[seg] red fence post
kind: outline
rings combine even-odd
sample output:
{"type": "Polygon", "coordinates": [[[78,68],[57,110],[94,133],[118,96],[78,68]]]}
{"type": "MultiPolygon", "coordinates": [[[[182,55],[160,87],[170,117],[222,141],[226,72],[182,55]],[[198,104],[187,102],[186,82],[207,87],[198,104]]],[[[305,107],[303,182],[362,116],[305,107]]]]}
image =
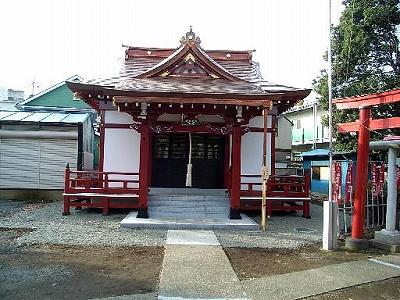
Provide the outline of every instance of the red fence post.
{"type": "MultiPolygon", "coordinates": [[[[67,163],[66,166],[65,170],[64,185],[64,194],[65,194],[69,193],[70,189],[69,187],[70,181],[70,172],[69,163],[67,163]]],[[[70,215],[70,204],[69,206],[70,197],[64,195],[64,204],[63,215],[70,215]]]]}
{"type": "Polygon", "coordinates": [[[369,128],[370,112],[370,108],[361,108],[359,115],[359,122],[360,122],[358,134],[357,159],[357,167],[355,187],[356,187],[354,201],[354,209],[352,223],[352,239],[362,240],[364,235],[365,209],[365,201],[367,185],[368,173],[369,144],[369,135],[370,137],[369,128]]]}
{"type": "MultiPolygon", "coordinates": [[[[311,185],[311,179],[310,170],[308,169],[304,171],[304,187],[305,197],[310,197],[311,195],[310,191],[311,185]]],[[[303,217],[309,219],[311,218],[310,213],[310,201],[308,200],[304,201],[303,202],[303,217]]]]}
{"type": "Polygon", "coordinates": [[[241,179],[241,130],[240,125],[234,125],[232,132],[232,169],[231,174],[232,178],[231,185],[231,203],[229,219],[241,219],[240,212],[240,201],[241,179]]]}

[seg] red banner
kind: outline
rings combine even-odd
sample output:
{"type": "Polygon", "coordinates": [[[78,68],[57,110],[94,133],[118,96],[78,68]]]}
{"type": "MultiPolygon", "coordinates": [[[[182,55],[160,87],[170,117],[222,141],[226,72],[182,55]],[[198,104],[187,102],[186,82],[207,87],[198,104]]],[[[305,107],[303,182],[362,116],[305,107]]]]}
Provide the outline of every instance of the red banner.
{"type": "Polygon", "coordinates": [[[378,165],[377,163],[372,163],[371,170],[371,188],[372,196],[375,197],[381,196],[383,195],[384,181],[385,165],[383,164],[378,165]]]}
{"type": "Polygon", "coordinates": [[[341,195],[342,185],[341,162],[339,162],[335,161],[333,164],[333,190],[332,188],[333,196],[332,194],[333,201],[337,202],[339,205],[341,202],[341,195]]]}
{"type": "Polygon", "coordinates": [[[346,175],[345,195],[345,200],[347,204],[350,204],[352,202],[353,198],[352,193],[353,195],[353,161],[349,161],[347,170],[346,175]]]}

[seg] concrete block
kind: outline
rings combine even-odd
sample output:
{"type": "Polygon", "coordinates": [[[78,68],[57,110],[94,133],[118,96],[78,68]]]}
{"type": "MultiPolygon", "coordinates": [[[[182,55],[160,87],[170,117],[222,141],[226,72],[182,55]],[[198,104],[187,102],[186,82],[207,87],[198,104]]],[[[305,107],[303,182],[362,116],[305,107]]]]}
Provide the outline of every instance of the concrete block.
{"type": "Polygon", "coordinates": [[[364,250],[369,248],[369,241],[366,239],[359,239],[347,238],[345,242],[345,248],[351,250],[364,250]]]}

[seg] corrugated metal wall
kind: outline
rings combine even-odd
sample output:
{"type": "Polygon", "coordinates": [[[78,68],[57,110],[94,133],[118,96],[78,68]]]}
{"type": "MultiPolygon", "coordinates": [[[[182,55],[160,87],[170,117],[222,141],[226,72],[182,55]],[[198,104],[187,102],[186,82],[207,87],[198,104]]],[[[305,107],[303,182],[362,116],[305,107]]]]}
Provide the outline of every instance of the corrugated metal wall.
{"type": "Polygon", "coordinates": [[[0,188],[9,189],[64,189],[64,171],[65,165],[68,161],[72,169],[76,169],[77,153],[77,140],[61,139],[34,139],[12,138],[0,138],[0,188]]]}

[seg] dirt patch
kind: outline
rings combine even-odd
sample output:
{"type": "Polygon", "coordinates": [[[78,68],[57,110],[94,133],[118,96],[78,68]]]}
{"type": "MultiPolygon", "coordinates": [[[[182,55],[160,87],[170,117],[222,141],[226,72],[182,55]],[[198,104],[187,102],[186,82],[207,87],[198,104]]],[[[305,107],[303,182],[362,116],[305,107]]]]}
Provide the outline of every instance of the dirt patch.
{"type": "MultiPolygon", "coordinates": [[[[39,245],[28,247],[16,247],[0,252],[0,299],[83,299],[142,293],[149,293],[157,290],[164,251],[162,247],[94,247],[51,245],[39,245]]],[[[11,232],[7,231],[0,231],[0,235],[11,232]]]]}
{"type": "Polygon", "coordinates": [[[344,299],[361,300],[369,300],[386,299],[390,300],[395,299],[400,299],[400,277],[396,277],[387,280],[370,283],[348,288],[343,289],[321,295],[306,298],[304,299],[311,300],[340,300],[344,299]]]}
{"type": "Polygon", "coordinates": [[[387,254],[387,252],[380,250],[371,249],[361,252],[353,252],[342,250],[328,252],[320,249],[320,245],[312,245],[289,250],[290,249],[271,249],[249,248],[226,248],[224,249],[234,269],[240,280],[281,274],[311,269],[321,267],[327,265],[335,264],[363,259],[370,257],[387,254]]]}

